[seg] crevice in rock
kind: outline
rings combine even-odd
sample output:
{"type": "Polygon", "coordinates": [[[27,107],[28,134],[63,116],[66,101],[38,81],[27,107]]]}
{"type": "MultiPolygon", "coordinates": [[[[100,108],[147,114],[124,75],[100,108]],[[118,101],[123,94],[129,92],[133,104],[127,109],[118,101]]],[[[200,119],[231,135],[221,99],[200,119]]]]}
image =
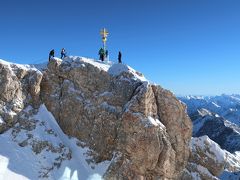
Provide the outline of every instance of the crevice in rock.
{"type": "Polygon", "coordinates": [[[59,82],[59,87],[60,93],[59,91],[58,106],[59,108],[57,118],[59,118],[55,120],[58,120],[60,123],[62,121],[61,117],[62,109],[62,102],[63,92],[63,88],[62,90],[63,86],[64,78],[60,76],[58,76],[59,82]]]}
{"type": "Polygon", "coordinates": [[[151,88],[152,90],[154,95],[155,101],[157,108],[157,113],[159,121],[165,126],[165,125],[161,120],[161,115],[159,111],[160,103],[159,105],[158,98],[156,90],[156,87],[152,85],[151,84],[151,88]]]}
{"type": "Polygon", "coordinates": [[[136,86],[133,91],[130,97],[129,98],[128,102],[131,101],[132,98],[139,92],[140,92],[140,87],[144,84],[142,82],[138,82],[137,84],[136,82],[136,86]]]}

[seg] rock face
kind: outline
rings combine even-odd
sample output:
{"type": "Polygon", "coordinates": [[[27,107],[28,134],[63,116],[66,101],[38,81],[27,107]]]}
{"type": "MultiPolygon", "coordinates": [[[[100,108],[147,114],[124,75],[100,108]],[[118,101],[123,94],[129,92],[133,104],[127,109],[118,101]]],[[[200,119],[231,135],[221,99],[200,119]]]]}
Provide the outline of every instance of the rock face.
{"type": "Polygon", "coordinates": [[[40,85],[42,77],[42,73],[40,73],[37,69],[22,65],[12,64],[6,62],[1,60],[0,63],[0,75],[1,73],[0,80],[0,133],[4,132],[16,122],[18,117],[18,113],[22,111],[25,106],[30,105],[34,107],[38,106],[40,102],[40,85]]]}
{"type": "Polygon", "coordinates": [[[104,176],[105,179],[178,179],[187,162],[189,155],[189,149],[188,144],[191,137],[192,127],[189,119],[185,112],[185,106],[178,101],[173,94],[159,86],[152,85],[147,82],[142,81],[142,75],[125,66],[114,72],[116,67],[91,61],[83,58],[71,58],[63,61],[56,59],[51,61],[43,76],[41,87],[41,97],[49,111],[53,113],[63,131],[68,135],[76,137],[82,142],[80,146],[88,146],[91,150],[91,158],[88,163],[99,163],[106,160],[113,160],[104,176]]]}
{"type": "Polygon", "coordinates": [[[207,136],[202,136],[204,137],[197,138],[193,138],[191,142],[191,153],[189,161],[207,168],[212,175],[217,176],[218,176],[223,172],[225,163],[225,152],[221,149],[219,145],[210,140],[207,136]]]}
{"type": "Polygon", "coordinates": [[[209,179],[215,180],[220,178],[217,177],[223,177],[230,176],[240,171],[240,154],[232,154],[226,150],[222,150],[218,144],[213,141],[207,136],[201,136],[203,137],[193,138],[192,139],[190,143],[190,150],[191,148],[190,154],[189,161],[183,174],[181,180],[207,179],[211,180],[209,179]]]}

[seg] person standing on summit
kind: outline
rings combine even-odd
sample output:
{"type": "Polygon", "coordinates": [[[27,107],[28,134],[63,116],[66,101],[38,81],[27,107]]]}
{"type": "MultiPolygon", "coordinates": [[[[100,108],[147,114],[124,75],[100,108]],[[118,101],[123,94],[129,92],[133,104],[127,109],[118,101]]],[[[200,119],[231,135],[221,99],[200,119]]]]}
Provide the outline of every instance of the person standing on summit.
{"type": "Polygon", "coordinates": [[[66,50],[63,48],[62,47],[61,54],[61,59],[66,57],[66,50]]]}
{"type": "Polygon", "coordinates": [[[52,49],[49,54],[49,62],[53,56],[54,58],[54,49],[52,49]]]}
{"type": "Polygon", "coordinates": [[[108,61],[108,50],[105,51],[105,56],[108,61]]]}
{"type": "Polygon", "coordinates": [[[104,60],[105,52],[103,48],[102,47],[99,51],[99,53],[98,53],[100,57],[100,59],[103,63],[104,60]]]}
{"type": "Polygon", "coordinates": [[[118,59],[118,63],[122,63],[122,54],[119,50],[118,59]]]}

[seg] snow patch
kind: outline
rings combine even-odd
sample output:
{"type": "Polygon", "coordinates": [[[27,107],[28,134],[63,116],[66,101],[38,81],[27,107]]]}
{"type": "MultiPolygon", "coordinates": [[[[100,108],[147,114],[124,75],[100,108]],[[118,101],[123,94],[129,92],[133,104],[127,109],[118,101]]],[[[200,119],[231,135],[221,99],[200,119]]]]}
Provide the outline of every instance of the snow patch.
{"type": "Polygon", "coordinates": [[[36,72],[41,74],[41,72],[37,69],[34,67],[30,65],[24,64],[19,64],[5,61],[1,59],[0,58],[0,63],[6,66],[10,69],[12,75],[14,75],[14,69],[17,68],[22,69],[28,71],[33,70],[31,71],[36,71],[36,72]]]}
{"type": "Polygon", "coordinates": [[[117,76],[124,72],[129,72],[130,70],[130,69],[127,65],[123,64],[114,64],[114,66],[113,64],[109,70],[108,69],[109,74],[114,75],[112,76],[117,76]]]}
{"type": "MultiPolygon", "coordinates": [[[[90,150],[86,147],[83,148],[77,145],[80,142],[74,138],[70,138],[64,134],[55,119],[50,112],[46,109],[45,105],[41,105],[37,114],[29,117],[29,122],[34,121],[36,126],[35,129],[30,130],[24,129],[20,129],[20,131],[16,131],[12,128],[0,135],[0,179],[18,179],[22,180],[29,179],[39,179],[39,175],[49,170],[47,179],[71,180],[90,179],[101,179],[101,177],[106,171],[112,161],[105,161],[98,164],[88,163],[87,160],[92,158],[89,155],[90,150]],[[51,147],[63,148],[62,151],[52,151],[47,148],[45,148],[38,153],[34,152],[31,145],[28,143],[33,143],[36,141],[46,142],[51,145],[51,147]],[[63,158],[62,153],[67,154],[71,151],[71,159],[66,158],[59,161],[58,158],[63,158]],[[58,169],[53,163],[60,163],[58,169]],[[26,145],[21,145],[24,141],[28,141],[26,145]]],[[[23,112],[30,112],[33,108],[29,105],[23,112]]],[[[19,126],[18,122],[15,126],[19,126]]]]}
{"type": "Polygon", "coordinates": [[[218,108],[222,107],[217,104],[213,102],[211,103],[218,108]]]}
{"type": "Polygon", "coordinates": [[[103,62],[99,60],[96,60],[88,58],[76,56],[69,56],[64,59],[63,63],[68,62],[75,67],[80,65],[80,66],[84,68],[85,66],[84,62],[85,63],[90,64],[98,68],[99,69],[107,72],[110,67],[112,63],[110,62],[105,61],[103,62]]]}
{"type": "Polygon", "coordinates": [[[192,138],[190,143],[190,147],[194,153],[194,150],[196,153],[197,149],[197,148],[201,148],[202,151],[205,152],[208,157],[210,157],[220,163],[224,161],[225,157],[225,151],[221,149],[219,145],[210,139],[209,138],[208,136],[201,136],[203,137],[193,138],[192,138]]]}
{"type": "Polygon", "coordinates": [[[87,180],[103,180],[102,177],[98,174],[94,174],[90,176],[87,180]]]}
{"type": "Polygon", "coordinates": [[[72,153],[72,158],[70,162],[69,161],[70,168],[72,165],[73,169],[74,169],[79,171],[77,175],[81,177],[81,179],[86,179],[93,174],[99,174],[100,176],[104,174],[110,164],[110,161],[106,161],[98,164],[94,166],[93,170],[91,166],[90,167],[86,159],[88,159],[87,152],[90,150],[87,148],[82,148],[77,145],[78,140],[73,138],[69,139],[67,135],[64,134],[55,119],[50,112],[49,113],[44,104],[40,108],[39,112],[38,117],[48,117],[48,121],[53,129],[58,135],[65,145],[71,149],[72,153]]]}
{"type": "Polygon", "coordinates": [[[5,123],[1,115],[0,118],[0,125],[5,123]]]}
{"type": "Polygon", "coordinates": [[[130,67],[124,64],[118,63],[119,64],[114,64],[109,68],[108,73],[114,76],[117,76],[124,72],[127,72],[132,74],[135,80],[148,81],[143,75],[143,74],[140,73],[136,71],[130,67]]]}
{"type": "MultiPolygon", "coordinates": [[[[145,127],[149,127],[156,126],[163,130],[166,130],[166,128],[158,119],[154,119],[154,118],[150,116],[149,115],[147,119],[143,119],[142,121],[145,125],[145,127]]],[[[139,116],[143,116],[139,113],[134,113],[134,115],[139,116]]]]}

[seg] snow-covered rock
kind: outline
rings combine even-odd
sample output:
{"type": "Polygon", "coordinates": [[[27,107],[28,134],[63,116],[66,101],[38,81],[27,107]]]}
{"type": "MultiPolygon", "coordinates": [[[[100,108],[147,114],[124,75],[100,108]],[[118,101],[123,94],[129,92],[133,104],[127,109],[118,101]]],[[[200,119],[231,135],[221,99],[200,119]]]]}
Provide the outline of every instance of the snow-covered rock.
{"type": "MultiPolygon", "coordinates": [[[[225,150],[221,149],[219,145],[206,136],[196,138],[192,138],[190,145],[191,152],[190,155],[189,162],[182,176],[182,179],[220,179],[224,179],[223,177],[229,176],[239,172],[240,170],[240,159],[239,152],[232,154],[229,152],[225,150]]],[[[229,178],[224,178],[227,179],[229,178]]]]}
{"type": "Polygon", "coordinates": [[[21,117],[15,125],[6,132],[0,136],[0,180],[7,179],[70,179],[74,180],[91,178],[93,175],[101,177],[107,169],[111,161],[105,161],[98,165],[88,164],[87,162],[89,150],[88,148],[80,148],[82,147],[77,145],[82,143],[77,140],[78,139],[70,138],[63,133],[56,121],[50,112],[48,112],[45,106],[41,105],[39,109],[33,109],[30,105],[21,112],[21,117]]]}
{"type": "Polygon", "coordinates": [[[76,56],[62,59],[52,58],[45,68],[39,67],[40,71],[30,66],[20,65],[4,62],[0,63],[1,82],[0,109],[0,127],[6,127],[0,136],[0,179],[103,179],[178,179],[187,162],[189,151],[188,144],[190,140],[192,131],[191,122],[185,112],[185,106],[177,100],[172,93],[160,87],[149,83],[142,74],[123,64],[116,64],[109,62],[103,62],[76,56]],[[13,123],[9,123],[6,114],[12,117],[13,123]]]}
{"type": "Polygon", "coordinates": [[[220,147],[220,146],[206,136],[201,136],[203,137],[196,138],[192,138],[190,146],[191,148],[191,152],[190,161],[207,168],[214,176],[219,176],[223,170],[224,169],[225,159],[225,153],[220,147]]]}
{"type": "Polygon", "coordinates": [[[28,65],[22,65],[11,63],[1,60],[0,61],[0,75],[1,73],[0,80],[0,133],[6,130],[10,127],[16,122],[18,113],[27,105],[30,104],[33,106],[38,106],[40,98],[40,85],[42,77],[42,73],[36,69],[32,68],[28,65]]]}
{"type": "Polygon", "coordinates": [[[125,73],[128,73],[132,75],[132,78],[141,80],[142,81],[147,81],[147,80],[143,75],[142,73],[136,71],[130,67],[124,64],[114,64],[108,69],[108,73],[114,76],[118,76],[125,73]]]}
{"type": "Polygon", "coordinates": [[[41,87],[42,99],[49,111],[53,113],[60,126],[66,134],[76,137],[83,142],[92,150],[92,155],[91,162],[96,163],[115,158],[103,178],[110,179],[157,178],[178,178],[187,161],[189,150],[188,145],[191,135],[191,123],[185,113],[185,107],[176,99],[172,93],[158,86],[152,85],[139,73],[127,66],[122,64],[114,64],[78,57],[70,57],[64,60],[54,59],[48,64],[48,68],[44,75],[41,87]]]}

